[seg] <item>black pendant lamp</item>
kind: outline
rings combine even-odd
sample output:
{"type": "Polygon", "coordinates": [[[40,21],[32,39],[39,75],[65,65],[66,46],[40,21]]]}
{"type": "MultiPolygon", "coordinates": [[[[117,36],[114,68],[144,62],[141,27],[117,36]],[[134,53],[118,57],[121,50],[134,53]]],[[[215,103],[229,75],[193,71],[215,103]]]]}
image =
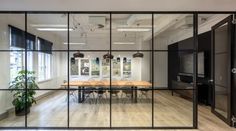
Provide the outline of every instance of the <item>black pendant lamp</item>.
{"type": "Polygon", "coordinates": [[[143,58],[144,54],[143,56],[143,53],[141,53],[138,51],[137,53],[133,54],[133,58],[143,58]]]}
{"type": "Polygon", "coordinates": [[[108,52],[107,54],[103,55],[103,58],[106,59],[113,59],[115,57],[108,52]]]}
{"type": "Polygon", "coordinates": [[[73,54],[74,58],[84,58],[84,54],[79,52],[79,51],[73,54]]]}

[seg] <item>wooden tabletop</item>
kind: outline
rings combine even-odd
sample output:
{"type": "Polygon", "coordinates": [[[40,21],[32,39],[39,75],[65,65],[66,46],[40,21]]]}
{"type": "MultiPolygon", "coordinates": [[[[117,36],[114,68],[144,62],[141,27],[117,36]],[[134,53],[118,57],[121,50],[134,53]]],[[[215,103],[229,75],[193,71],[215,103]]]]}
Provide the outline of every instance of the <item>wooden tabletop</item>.
{"type": "MultiPolygon", "coordinates": [[[[91,86],[89,87],[93,86],[91,87],[104,86],[109,87],[110,85],[110,81],[70,81],[69,84],[69,86],[84,86],[82,87],[91,86]]],[[[139,87],[137,86],[144,87],[150,87],[153,85],[149,82],[145,81],[112,81],[111,84],[112,86],[121,87],[128,86],[132,86],[139,87]]],[[[61,85],[63,86],[68,86],[68,83],[64,83],[64,84],[61,85]]]]}

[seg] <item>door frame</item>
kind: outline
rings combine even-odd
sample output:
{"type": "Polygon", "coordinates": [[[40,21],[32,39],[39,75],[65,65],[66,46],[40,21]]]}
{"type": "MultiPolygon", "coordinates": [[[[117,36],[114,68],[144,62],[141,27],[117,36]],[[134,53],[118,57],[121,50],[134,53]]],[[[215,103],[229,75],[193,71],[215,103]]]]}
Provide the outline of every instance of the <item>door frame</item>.
{"type": "Polygon", "coordinates": [[[211,58],[211,77],[213,81],[212,84],[212,92],[213,90],[211,112],[226,123],[231,126],[232,125],[231,121],[232,111],[231,107],[232,108],[231,102],[232,97],[231,93],[232,87],[231,89],[232,84],[231,77],[231,67],[232,61],[231,63],[232,57],[232,41],[233,37],[232,36],[233,32],[232,23],[232,15],[231,15],[227,17],[213,26],[212,25],[211,32],[212,36],[211,49],[212,47],[211,58]],[[227,118],[226,118],[216,111],[215,110],[215,75],[215,40],[215,32],[214,30],[219,27],[227,23],[228,29],[228,39],[230,43],[229,50],[230,55],[228,56],[230,57],[229,60],[230,60],[228,64],[228,73],[229,71],[228,78],[229,76],[228,83],[228,88],[229,86],[228,92],[227,92],[229,96],[227,98],[227,118]]]}

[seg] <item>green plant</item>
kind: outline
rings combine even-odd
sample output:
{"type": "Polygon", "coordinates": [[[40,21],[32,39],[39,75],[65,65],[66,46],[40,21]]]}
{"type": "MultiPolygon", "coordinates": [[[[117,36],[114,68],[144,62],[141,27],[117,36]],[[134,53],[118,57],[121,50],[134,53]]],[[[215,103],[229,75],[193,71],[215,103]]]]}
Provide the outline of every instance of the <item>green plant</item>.
{"type": "Polygon", "coordinates": [[[36,77],[34,77],[35,72],[34,71],[30,71],[22,70],[18,72],[18,76],[13,79],[15,80],[11,81],[9,89],[13,89],[10,91],[13,92],[13,99],[12,103],[15,107],[15,110],[19,111],[23,111],[26,108],[30,108],[33,103],[37,103],[36,102],[34,95],[36,94],[36,91],[33,89],[40,89],[35,81],[36,77]],[[27,85],[27,91],[26,88],[26,83],[27,85]],[[27,77],[27,82],[26,79],[26,75],[27,77]]]}

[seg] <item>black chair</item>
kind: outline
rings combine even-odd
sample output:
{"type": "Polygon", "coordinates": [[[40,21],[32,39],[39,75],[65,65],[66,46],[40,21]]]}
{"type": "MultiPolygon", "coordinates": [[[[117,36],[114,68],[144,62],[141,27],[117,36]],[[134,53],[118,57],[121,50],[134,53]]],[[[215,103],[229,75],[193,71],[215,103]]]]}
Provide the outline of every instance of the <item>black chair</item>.
{"type": "MultiPolygon", "coordinates": [[[[73,87],[70,87],[69,85],[69,98],[76,102],[78,99],[76,92],[77,88],[73,87]]],[[[67,83],[66,79],[65,81],[64,79],[63,83],[67,83]]],[[[68,99],[68,97],[66,97],[66,102],[68,99]]],[[[67,88],[66,86],[65,88],[67,88]]]]}
{"type": "Polygon", "coordinates": [[[121,88],[122,92],[121,97],[123,99],[123,103],[125,103],[129,100],[132,101],[133,91],[134,90],[130,87],[123,87],[121,88]]]}
{"type": "MultiPolygon", "coordinates": [[[[84,87],[82,91],[83,91],[84,97],[85,99],[85,103],[87,101],[91,104],[95,98],[95,94],[94,94],[96,90],[96,88],[94,87],[84,87]]],[[[90,85],[90,83],[86,81],[86,82],[83,83],[83,85],[90,85]]]]}
{"type": "Polygon", "coordinates": [[[121,89],[122,91],[121,98],[123,99],[123,103],[124,103],[128,100],[132,100],[133,92],[132,84],[133,86],[132,82],[127,81],[125,85],[128,85],[126,87],[122,87],[121,89]]]}
{"type": "Polygon", "coordinates": [[[149,88],[140,88],[138,89],[140,93],[139,96],[139,98],[142,98],[140,99],[145,98],[147,100],[149,100],[148,93],[151,89],[149,88]]]}
{"type": "MultiPolygon", "coordinates": [[[[111,86],[111,90],[107,91],[110,93],[111,98],[116,98],[117,102],[119,101],[119,95],[120,91],[119,87],[112,85],[111,86]]],[[[113,77],[113,81],[116,81],[115,77],[114,79],[113,77]]],[[[115,82],[112,83],[115,84],[115,82]]]]}
{"type": "Polygon", "coordinates": [[[97,103],[103,100],[106,100],[108,97],[107,96],[107,92],[108,88],[104,87],[101,87],[97,88],[97,103]],[[105,96],[105,99],[104,98],[105,96]]]}
{"type": "MultiPolygon", "coordinates": [[[[106,87],[97,87],[96,91],[97,95],[96,100],[97,104],[99,102],[97,101],[104,100],[104,95],[107,100],[107,92],[108,88],[106,87]]],[[[104,83],[103,82],[99,82],[95,85],[104,85],[104,83]]]]}

